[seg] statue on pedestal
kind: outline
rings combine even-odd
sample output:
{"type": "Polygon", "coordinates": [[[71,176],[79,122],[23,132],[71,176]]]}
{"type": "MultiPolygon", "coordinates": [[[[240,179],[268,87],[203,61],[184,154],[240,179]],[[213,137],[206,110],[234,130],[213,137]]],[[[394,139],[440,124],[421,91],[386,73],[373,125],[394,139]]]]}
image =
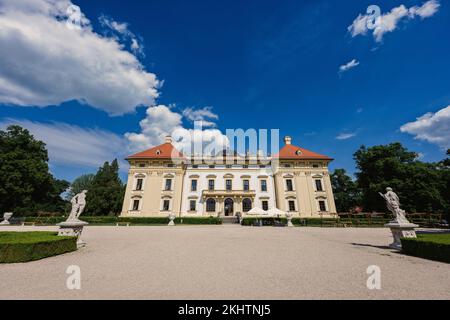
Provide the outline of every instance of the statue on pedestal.
{"type": "Polygon", "coordinates": [[[394,220],[387,224],[385,226],[390,228],[394,240],[390,247],[394,249],[401,250],[401,238],[416,238],[415,228],[419,226],[414,224],[413,224],[408,221],[405,215],[405,211],[400,208],[400,203],[399,198],[395,192],[393,192],[392,188],[387,187],[386,190],[386,194],[379,193],[386,201],[387,208],[391,211],[394,216],[394,220]]]}
{"type": "Polygon", "coordinates": [[[80,215],[82,214],[86,205],[86,198],[87,190],[84,190],[80,193],[75,195],[71,200],[72,208],[70,213],[66,221],[61,223],[57,224],[60,228],[58,234],[60,236],[72,236],[77,237],[77,247],[82,247],[86,245],[80,238],[84,225],[85,227],[89,223],[79,220],[80,215]]]}

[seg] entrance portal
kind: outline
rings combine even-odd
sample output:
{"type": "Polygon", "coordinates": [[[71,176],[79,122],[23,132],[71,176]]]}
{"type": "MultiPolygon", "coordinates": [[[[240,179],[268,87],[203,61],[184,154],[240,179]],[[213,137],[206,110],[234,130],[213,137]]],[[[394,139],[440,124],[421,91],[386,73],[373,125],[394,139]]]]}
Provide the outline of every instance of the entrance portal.
{"type": "Polygon", "coordinates": [[[227,198],[224,203],[224,210],[225,216],[233,216],[234,212],[234,203],[233,199],[229,198],[227,198]]]}

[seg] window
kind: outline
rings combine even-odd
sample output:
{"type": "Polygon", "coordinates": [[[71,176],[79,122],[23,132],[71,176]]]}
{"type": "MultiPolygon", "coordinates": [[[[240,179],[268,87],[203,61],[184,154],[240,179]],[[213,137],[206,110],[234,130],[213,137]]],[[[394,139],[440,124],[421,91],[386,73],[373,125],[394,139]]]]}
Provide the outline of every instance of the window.
{"type": "Polygon", "coordinates": [[[216,201],[214,199],[210,198],[208,200],[207,198],[206,207],[206,211],[209,212],[215,212],[216,210],[216,201]]]}
{"type": "Polygon", "coordinates": [[[293,183],[291,179],[287,179],[286,182],[286,187],[287,191],[293,191],[293,183]]]}
{"type": "Polygon", "coordinates": [[[264,211],[268,211],[269,207],[268,206],[268,201],[264,200],[263,202],[262,200],[262,208],[264,211]]]}
{"type": "Polygon", "coordinates": [[[259,165],[260,168],[266,168],[266,165],[259,165]]]}
{"type": "Polygon", "coordinates": [[[143,184],[143,179],[139,178],[138,180],[137,178],[136,186],[136,190],[138,191],[142,190],[143,184]]]}
{"type": "Polygon", "coordinates": [[[209,165],[210,170],[211,169],[215,168],[215,165],[209,165]]]}
{"type": "Polygon", "coordinates": [[[140,200],[133,200],[133,209],[131,210],[136,211],[137,211],[139,210],[140,200]]]}
{"type": "Polygon", "coordinates": [[[139,167],[146,167],[146,164],[145,163],[141,163],[140,162],[139,167]]]}
{"type": "Polygon", "coordinates": [[[313,164],[312,167],[315,168],[319,168],[319,165],[317,164],[313,164]]]}
{"type": "Polygon", "coordinates": [[[196,200],[190,200],[190,211],[196,211],[196,200]]]}
{"type": "Polygon", "coordinates": [[[250,167],[247,165],[243,165],[243,169],[248,169],[250,167]]]}
{"type": "Polygon", "coordinates": [[[171,168],[174,167],[174,164],[167,164],[167,167],[171,168]]]}
{"type": "Polygon", "coordinates": [[[242,203],[243,211],[244,212],[249,212],[252,208],[252,203],[251,199],[247,198],[245,198],[242,203]]]}
{"type": "Polygon", "coordinates": [[[316,191],[323,191],[322,181],[320,179],[316,179],[315,181],[316,187],[316,191]]]}
{"type": "Polygon", "coordinates": [[[323,212],[327,211],[326,208],[326,206],[325,201],[321,200],[320,202],[319,200],[319,207],[321,212],[323,212]]]}
{"type": "Polygon", "coordinates": [[[267,192],[267,181],[265,180],[261,180],[261,191],[263,192],[267,192]]]}
{"type": "Polygon", "coordinates": [[[208,189],[209,191],[213,191],[215,188],[215,181],[213,180],[208,180],[208,189]]]}
{"type": "Polygon", "coordinates": [[[232,180],[228,180],[230,179],[226,180],[226,191],[231,191],[232,189],[232,180]]]}
{"type": "Polygon", "coordinates": [[[163,203],[163,211],[169,211],[170,207],[170,200],[164,200],[163,203]]]}
{"type": "Polygon", "coordinates": [[[170,191],[172,188],[172,179],[166,179],[165,188],[166,191],[170,191]]]}
{"type": "Polygon", "coordinates": [[[249,180],[243,180],[243,190],[245,191],[249,191],[250,187],[249,189],[249,180]]]}
{"type": "Polygon", "coordinates": [[[196,169],[200,166],[197,165],[193,165],[192,168],[196,169]]]}
{"type": "Polygon", "coordinates": [[[191,180],[191,191],[197,191],[197,180],[191,180]]]}
{"type": "Polygon", "coordinates": [[[285,164],[284,166],[285,168],[289,168],[292,166],[289,164],[285,164]]]}
{"type": "Polygon", "coordinates": [[[232,165],[226,165],[227,170],[228,169],[231,169],[232,167],[232,165]]]}
{"type": "Polygon", "coordinates": [[[295,202],[296,201],[290,200],[288,203],[289,207],[289,211],[296,211],[295,202]]]}

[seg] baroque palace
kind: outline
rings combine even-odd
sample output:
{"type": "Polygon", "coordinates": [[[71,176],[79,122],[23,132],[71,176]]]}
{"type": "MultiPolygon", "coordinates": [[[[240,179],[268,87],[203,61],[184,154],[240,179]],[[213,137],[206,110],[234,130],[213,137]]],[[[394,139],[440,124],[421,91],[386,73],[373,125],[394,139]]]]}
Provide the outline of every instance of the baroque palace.
{"type": "Polygon", "coordinates": [[[121,216],[136,217],[167,216],[171,211],[177,216],[234,216],[238,213],[244,215],[256,207],[266,211],[272,208],[277,208],[285,212],[289,212],[298,217],[317,217],[337,214],[328,169],[328,165],[333,159],[293,145],[290,137],[284,137],[285,144],[277,154],[271,157],[264,156],[260,151],[257,155],[241,156],[225,152],[217,156],[208,158],[186,157],[173,146],[172,139],[169,135],[163,144],[128,157],[130,166],[126,191],[121,216]]]}

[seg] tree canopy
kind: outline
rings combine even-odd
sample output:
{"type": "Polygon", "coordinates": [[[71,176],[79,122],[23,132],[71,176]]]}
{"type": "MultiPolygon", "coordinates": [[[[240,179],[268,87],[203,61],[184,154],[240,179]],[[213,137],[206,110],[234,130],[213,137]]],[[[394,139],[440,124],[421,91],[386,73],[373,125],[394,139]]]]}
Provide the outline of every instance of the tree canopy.
{"type": "Polygon", "coordinates": [[[64,212],[65,202],[60,195],[68,188],[69,184],[67,181],[55,179],[49,171],[48,162],[48,154],[44,142],[37,140],[25,129],[19,126],[13,125],[8,127],[5,131],[0,130],[0,212],[4,212],[11,211],[19,215],[35,215],[38,211],[57,212],[64,212]]]}
{"type": "Polygon", "coordinates": [[[348,175],[344,169],[336,169],[331,175],[331,182],[333,190],[336,206],[338,212],[349,212],[356,206],[360,205],[361,201],[361,194],[360,190],[357,186],[357,183],[348,175]]]}
{"type": "Polygon", "coordinates": [[[355,152],[354,157],[358,171],[356,174],[357,180],[357,186],[361,189],[362,195],[361,203],[365,211],[386,211],[385,203],[378,193],[384,191],[386,187],[392,187],[399,196],[401,200],[403,208],[408,212],[443,212],[449,209],[450,196],[446,190],[446,184],[448,184],[448,169],[443,166],[436,163],[427,163],[419,161],[416,153],[409,151],[399,143],[393,143],[386,145],[381,145],[368,148],[362,146],[355,152]]]}
{"type": "Polygon", "coordinates": [[[86,200],[87,202],[85,211],[87,215],[117,215],[121,210],[125,188],[118,175],[119,168],[117,160],[116,158],[110,165],[108,161],[101,167],[93,178],[88,192],[86,200]]]}

